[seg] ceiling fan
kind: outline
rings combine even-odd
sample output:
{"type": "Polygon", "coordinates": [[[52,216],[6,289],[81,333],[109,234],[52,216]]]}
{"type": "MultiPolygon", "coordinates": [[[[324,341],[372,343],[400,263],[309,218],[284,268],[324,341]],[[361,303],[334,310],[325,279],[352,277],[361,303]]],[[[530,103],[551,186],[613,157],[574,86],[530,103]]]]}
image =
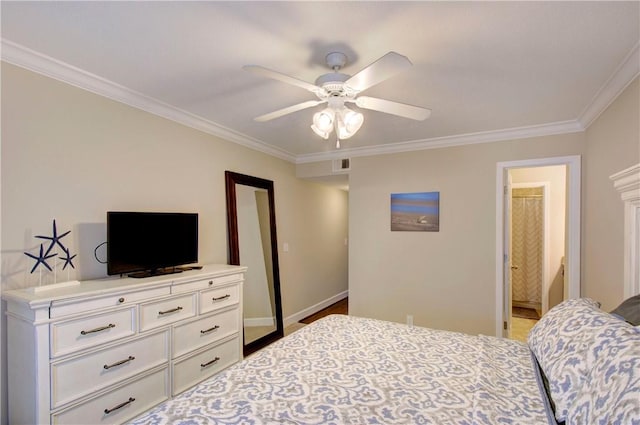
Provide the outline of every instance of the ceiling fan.
{"type": "Polygon", "coordinates": [[[340,140],[347,139],[357,132],[362,125],[364,117],[361,113],[348,108],[345,103],[353,103],[360,108],[378,111],[415,120],[424,120],[432,114],[430,109],[368,96],[358,96],[362,92],[413,65],[407,57],[391,51],[352,76],[338,72],[345,66],[347,59],[346,54],[339,52],[329,53],[326,57],[326,63],[332,71],[317,78],[314,84],[256,65],[247,65],[242,68],[249,72],[303,88],[315,94],[317,98],[281,109],[256,117],[255,120],[261,122],[268,121],[291,113],[326,103],[328,107],[313,116],[312,130],[326,140],[335,128],[337,140],[336,147],[340,148],[340,140]]]}

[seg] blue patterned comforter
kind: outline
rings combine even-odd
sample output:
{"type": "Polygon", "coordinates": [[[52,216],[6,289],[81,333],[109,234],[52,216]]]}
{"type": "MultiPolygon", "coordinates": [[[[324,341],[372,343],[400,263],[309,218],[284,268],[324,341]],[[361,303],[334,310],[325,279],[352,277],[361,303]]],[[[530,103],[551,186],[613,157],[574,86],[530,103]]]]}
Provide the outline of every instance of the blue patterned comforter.
{"type": "Polygon", "coordinates": [[[158,406],[135,420],[134,424],[408,424],[464,425],[483,424],[556,424],[550,418],[544,393],[539,384],[535,362],[527,345],[516,341],[435,330],[351,316],[335,315],[320,320],[271,345],[188,391],[158,406]]]}

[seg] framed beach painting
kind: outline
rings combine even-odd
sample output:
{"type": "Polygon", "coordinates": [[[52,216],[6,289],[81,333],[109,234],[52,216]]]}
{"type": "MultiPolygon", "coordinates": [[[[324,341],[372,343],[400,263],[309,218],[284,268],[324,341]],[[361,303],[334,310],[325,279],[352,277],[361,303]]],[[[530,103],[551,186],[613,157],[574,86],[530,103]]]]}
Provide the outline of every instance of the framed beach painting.
{"type": "Polygon", "coordinates": [[[439,192],[420,192],[418,193],[403,193],[391,194],[391,200],[390,204],[391,214],[391,231],[422,231],[439,232],[439,192]]]}

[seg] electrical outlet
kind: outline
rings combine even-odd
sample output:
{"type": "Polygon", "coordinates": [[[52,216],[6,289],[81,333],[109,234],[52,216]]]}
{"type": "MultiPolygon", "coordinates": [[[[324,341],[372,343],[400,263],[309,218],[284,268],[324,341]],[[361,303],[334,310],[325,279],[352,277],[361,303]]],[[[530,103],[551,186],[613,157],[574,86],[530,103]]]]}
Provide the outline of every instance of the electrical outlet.
{"type": "Polygon", "coordinates": [[[413,315],[407,315],[406,317],[406,321],[408,326],[413,326],[413,315]]]}

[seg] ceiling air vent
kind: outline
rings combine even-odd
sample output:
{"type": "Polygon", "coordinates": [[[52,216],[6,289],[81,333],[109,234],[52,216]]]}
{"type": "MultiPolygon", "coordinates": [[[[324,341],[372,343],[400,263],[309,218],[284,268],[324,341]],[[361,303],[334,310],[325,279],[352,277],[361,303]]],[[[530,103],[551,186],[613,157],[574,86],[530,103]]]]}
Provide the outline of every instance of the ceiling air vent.
{"type": "Polygon", "coordinates": [[[350,170],[350,158],[345,158],[341,159],[337,159],[333,160],[333,172],[337,172],[348,171],[350,170]]]}

